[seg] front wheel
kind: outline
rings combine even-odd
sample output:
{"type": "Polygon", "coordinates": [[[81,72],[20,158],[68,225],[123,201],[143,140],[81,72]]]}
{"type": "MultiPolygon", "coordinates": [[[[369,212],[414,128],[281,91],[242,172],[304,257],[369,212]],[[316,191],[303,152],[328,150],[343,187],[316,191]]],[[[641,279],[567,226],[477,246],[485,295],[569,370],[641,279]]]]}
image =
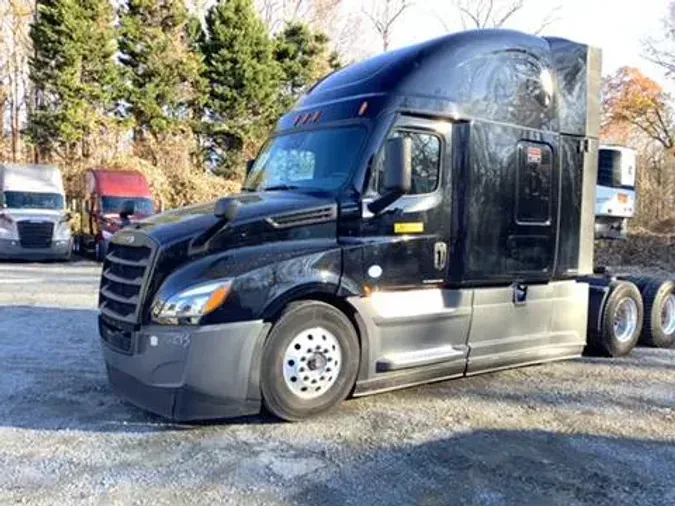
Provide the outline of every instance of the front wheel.
{"type": "Polygon", "coordinates": [[[102,262],[105,258],[107,251],[107,245],[105,240],[97,240],[95,243],[95,258],[97,262],[102,262]]]}
{"type": "Polygon", "coordinates": [[[298,421],[324,413],[337,405],[348,396],[355,382],[359,366],[360,352],[357,334],[349,319],[335,307],[319,301],[303,301],[290,304],[274,325],[263,350],[261,378],[261,389],[265,405],[270,412],[282,419],[289,421],[298,421]]]}

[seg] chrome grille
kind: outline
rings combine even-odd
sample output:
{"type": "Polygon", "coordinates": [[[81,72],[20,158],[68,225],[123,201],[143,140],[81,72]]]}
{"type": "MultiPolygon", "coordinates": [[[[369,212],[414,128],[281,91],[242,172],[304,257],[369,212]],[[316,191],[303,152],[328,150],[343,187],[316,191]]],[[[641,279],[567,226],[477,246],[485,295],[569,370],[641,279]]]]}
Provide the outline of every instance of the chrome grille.
{"type": "MultiPolygon", "coordinates": [[[[150,238],[141,234],[133,234],[134,240],[132,244],[121,244],[117,241],[110,243],[103,267],[99,299],[99,307],[104,320],[113,324],[125,326],[139,324],[141,319],[145,294],[148,279],[151,274],[156,248],[150,238]]],[[[131,237],[127,234],[121,237],[131,237]]]]}
{"type": "Polygon", "coordinates": [[[20,221],[17,223],[20,245],[25,248],[33,248],[35,249],[50,248],[52,243],[54,226],[53,222],[40,222],[20,221]]]}

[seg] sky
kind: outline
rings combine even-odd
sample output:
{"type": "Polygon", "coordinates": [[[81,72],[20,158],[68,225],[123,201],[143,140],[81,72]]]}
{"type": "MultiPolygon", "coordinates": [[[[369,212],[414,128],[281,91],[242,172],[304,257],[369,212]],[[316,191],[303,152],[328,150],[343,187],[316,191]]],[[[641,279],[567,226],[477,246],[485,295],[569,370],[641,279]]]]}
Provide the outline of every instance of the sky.
{"type": "MultiPolygon", "coordinates": [[[[662,32],[662,19],[666,16],[669,0],[526,0],[525,8],[514,17],[508,27],[531,32],[539,27],[542,19],[555,7],[560,6],[557,16],[558,20],[544,30],[543,35],[554,35],[600,47],[603,51],[603,73],[607,74],[622,66],[634,66],[640,68],[645,74],[670,87],[661,70],[642,57],[643,46],[641,41],[650,36],[660,36],[662,32]]],[[[462,26],[451,0],[416,0],[415,5],[394,29],[393,46],[398,47],[444,34],[444,27],[437,17],[442,17],[450,30],[461,30],[462,26]]]]}

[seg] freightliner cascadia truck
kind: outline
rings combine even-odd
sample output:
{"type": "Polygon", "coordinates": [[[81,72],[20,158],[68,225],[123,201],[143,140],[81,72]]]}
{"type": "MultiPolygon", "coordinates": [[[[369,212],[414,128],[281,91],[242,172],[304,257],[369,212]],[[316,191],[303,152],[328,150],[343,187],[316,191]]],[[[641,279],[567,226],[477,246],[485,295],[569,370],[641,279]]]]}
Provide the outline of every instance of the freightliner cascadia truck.
{"type": "Polygon", "coordinates": [[[594,273],[593,251],[600,103],[601,55],[598,50],[566,40],[497,30],[459,33],[384,54],[337,71],[315,85],[284,118],[250,167],[241,193],[207,205],[196,205],[151,217],[114,235],[105,259],[100,290],[100,336],[112,390],[135,405],[175,420],[213,419],[256,413],[264,407],[279,418],[295,421],[323,413],[347,398],[425,383],[580,356],[586,349],[607,356],[627,355],[642,336],[656,346],[674,337],[675,317],[672,283],[643,279],[645,299],[636,283],[594,273]]]}
{"type": "Polygon", "coordinates": [[[70,224],[71,216],[67,209],[61,171],[56,167],[45,165],[30,165],[0,164],[0,259],[27,260],[70,260],[73,243],[70,224]]]}

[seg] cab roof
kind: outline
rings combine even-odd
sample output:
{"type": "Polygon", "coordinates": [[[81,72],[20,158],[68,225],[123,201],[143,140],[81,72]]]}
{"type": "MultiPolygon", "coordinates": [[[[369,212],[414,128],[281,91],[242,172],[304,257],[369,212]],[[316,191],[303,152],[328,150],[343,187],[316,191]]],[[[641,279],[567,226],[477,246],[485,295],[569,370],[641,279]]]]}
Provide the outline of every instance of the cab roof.
{"type": "Polygon", "coordinates": [[[148,183],[144,175],[138,171],[128,170],[112,170],[96,169],[88,172],[87,181],[87,188],[88,192],[94,192],[101,196],[126,197],[139,197],[152,198],[152,194],[148,183]]]}

